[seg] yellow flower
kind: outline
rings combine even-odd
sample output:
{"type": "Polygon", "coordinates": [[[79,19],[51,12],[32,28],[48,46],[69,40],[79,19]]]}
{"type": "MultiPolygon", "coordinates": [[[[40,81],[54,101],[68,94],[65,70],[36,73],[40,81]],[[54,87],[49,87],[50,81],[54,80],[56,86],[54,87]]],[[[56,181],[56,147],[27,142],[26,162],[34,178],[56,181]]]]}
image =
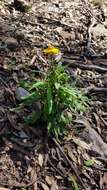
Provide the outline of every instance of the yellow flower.
{"type": "Polygon", "coordinates": [[[43,48],[43,53],[47,55],[55,55],[61,53],[61,51],[57,48],[52,46],[48,46],[48,48],[44,49],[43,48]]]}

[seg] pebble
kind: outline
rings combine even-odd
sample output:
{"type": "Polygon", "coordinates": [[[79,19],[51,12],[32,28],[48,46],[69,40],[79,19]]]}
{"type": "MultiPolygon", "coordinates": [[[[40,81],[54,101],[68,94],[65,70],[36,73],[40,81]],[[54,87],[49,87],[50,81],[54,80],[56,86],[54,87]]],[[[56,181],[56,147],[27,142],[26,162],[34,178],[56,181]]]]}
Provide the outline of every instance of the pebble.
{"type": "MultiPolygon", "coordinates": [[[[27,96],[31,94],[28,92],[28,91],[21,87],[19,87],[16,89],[15,96],[18,101],[21,101],[22,96],[23,97],[27,97],[27,96]]],[[[32,107],[34,110],[38,112],[39,111],[41,111],[41,107],[42,109],[40,101],[37,101],[36,103],[36,100],[32,107]]]]}
{"type": "Polygon", "coordinates": [[[27,12],[28,11],[30,7],[28,2],[25,0],[14,0],[14,1],[13,5],[16,10],[23,12],[27,12]]]}
{"type": "Polygon", "coordinates": [[[20,101],[21,101],[21,98],[24,97],[28,96],[30,93],[28,91],[21,87],[18,87],[16,90],[15,95],[17,100],[20,101]]]}
{"type": "Polygon", "coordinates": [[[12,51],[13,51],[18,47],[18,43],[16,39],[11,37],[10,37],[6,39],[4,43],[5,43],[7,48],[12,51]]]}

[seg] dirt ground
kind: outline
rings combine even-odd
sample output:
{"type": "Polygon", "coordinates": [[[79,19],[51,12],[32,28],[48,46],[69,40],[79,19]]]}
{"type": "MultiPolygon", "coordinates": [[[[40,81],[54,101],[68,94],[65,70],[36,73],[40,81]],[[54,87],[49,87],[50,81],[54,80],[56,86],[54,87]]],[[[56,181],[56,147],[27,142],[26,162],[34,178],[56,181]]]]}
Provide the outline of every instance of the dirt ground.
{"type": "Polygon", "coordinates": [[[107,190],[107,101],[107,1],[93,0],[53,0],[35,0],[20,1],[21,5],[13,3],[18,1],[1,0],[0,3],[0,138],[0,190],[12,189],[29,190],[77,190],[81,189],[94,190],[107,190]],[[40,126],[26,126],[23,121],[24,113],[17,113],[10,112],[10,108],[16,107],[18,103],[16,96],[16,89],[24,81],[28,81],[40,77],[41,73],[47,71],[48,63],[43,57],[41,50],[49,45],[59,47],[63,54],[63,63],[69,65],[68,71],[72,80],[76,80],[76,87],[83,88],[91,99],[89,108],[85,114],[77,117],[76,121],[70,126],[69,134],[65,136],[60,144],[47,138],[44,129],[40,126]]]}

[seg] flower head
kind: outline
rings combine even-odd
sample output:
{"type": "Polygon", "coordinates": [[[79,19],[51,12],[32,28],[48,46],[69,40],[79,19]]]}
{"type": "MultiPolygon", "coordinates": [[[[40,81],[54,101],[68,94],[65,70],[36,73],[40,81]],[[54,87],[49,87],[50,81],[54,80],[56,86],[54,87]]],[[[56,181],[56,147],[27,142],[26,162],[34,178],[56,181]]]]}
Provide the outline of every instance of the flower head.
{"type": "Polygon", "coordinates": [[[44,49],[43,48],[43,53],[46,55],[56,55],[61,53],[61,51],[59,50],[60,49],[53,46],[48,46],[48,48],[44,49]]]}

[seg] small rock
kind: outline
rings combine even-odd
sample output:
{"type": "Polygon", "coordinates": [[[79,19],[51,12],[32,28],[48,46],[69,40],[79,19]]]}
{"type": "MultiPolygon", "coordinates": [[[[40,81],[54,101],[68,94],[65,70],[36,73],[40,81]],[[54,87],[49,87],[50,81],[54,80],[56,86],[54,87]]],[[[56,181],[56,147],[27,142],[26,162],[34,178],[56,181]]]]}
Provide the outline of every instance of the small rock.
{"type": "Polygon", "coordinates": [[[28,91],[21,87],[19,87],[16,89],[15,96],[16,94],[16,99],[19,101],[21,101],[21,98],[24,97],[28,96],[30,93],[28,91]]]}
{"type": "Polygon", "coordinates": [[[24,0],[14,0],[14,1],[13,5],[15,9],[21,12],[27,12],[28,11],[30,7],[28,3],[24,0]]]}
{"type": "Polygon", "coordinates": [[[18,47],[18,43],[16,39],[11,37],[10,37],[6,39],[4,43],[5,43],[7,48],[12,51],[13,51],[18,47]]]}

